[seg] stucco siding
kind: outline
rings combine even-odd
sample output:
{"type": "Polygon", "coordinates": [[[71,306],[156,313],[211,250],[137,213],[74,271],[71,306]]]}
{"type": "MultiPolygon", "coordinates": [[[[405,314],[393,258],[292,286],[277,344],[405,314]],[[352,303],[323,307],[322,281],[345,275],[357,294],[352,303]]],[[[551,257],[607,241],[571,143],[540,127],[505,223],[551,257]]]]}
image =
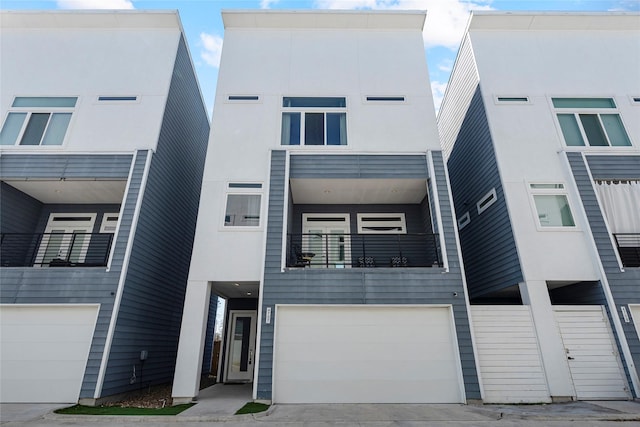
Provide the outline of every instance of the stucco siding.
{"type": "Polygon", "coordinates": [[[178,51],[156,153],[152,157],[136,230],[102,393],[106,396],[140,387],[140,379],[132,385],[129,381],[134,365],[140,366],[139,354],[144,349],[149,353],[144,365],[143,385],[170,382],[174,371],[183,305],[196,221],[209,129],[208,120],[184,40],[181,39],[178,51]]]}

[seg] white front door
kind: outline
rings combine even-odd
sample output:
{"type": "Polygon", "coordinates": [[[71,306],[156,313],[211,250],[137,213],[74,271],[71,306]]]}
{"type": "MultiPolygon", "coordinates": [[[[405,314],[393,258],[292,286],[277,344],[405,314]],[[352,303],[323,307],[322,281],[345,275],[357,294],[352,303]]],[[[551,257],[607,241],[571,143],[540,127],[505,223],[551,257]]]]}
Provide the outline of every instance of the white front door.
{"type": "Polygon", "coordinates": [[[225,382],[252,382],[253,376],[255,353],[256,331],[256,318],[257,316],[255,311],[240,311],[230,310],[229,332],[227,336],[226,379],[225,382]]]}
{"type": "Polygon", "coordinates": [[[71,262],[78,263],[84,262],[94,225],[96,214],[86,213],[79,214],[75,213],[54,213],[50,215],[45,232],[40,245],[36,259],[36,265],[48,265],[53,259],[59,259],[71,262]]]}
{"type": "Polygon", "coordinates": [[[351,263],[350,238],[350,218],[349,214],[303,214],[303,237],[302,241],[303,252],[310,253],[314,255],[310,262],[310,267],[327,268],[343,268],[350,267],[351,263]]]}

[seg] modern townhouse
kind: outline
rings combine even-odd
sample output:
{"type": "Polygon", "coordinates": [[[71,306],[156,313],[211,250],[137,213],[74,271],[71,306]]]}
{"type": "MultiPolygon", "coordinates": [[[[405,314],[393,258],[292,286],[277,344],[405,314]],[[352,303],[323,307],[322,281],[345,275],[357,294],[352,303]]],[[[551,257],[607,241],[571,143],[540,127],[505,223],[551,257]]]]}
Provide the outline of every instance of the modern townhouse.
{"type": "Polygon", "coordinates": [[[177,12],[103,11],[0,12],[0,165],[1,195],[0,326],[1,330],[0,395],[1,402],[80,402],[94,404],[103,398],[152,384],[170,382],[174,371],[183,302],[186,287],[209,130],[209,122],[177,12]]]}
{"type": "Polygon", "coordinates": [[[439,141],[422,37],[425,12],[333,11],[228,11],[223,12],[225,36],[184,313],[173,392],[174,404],[197,398],[201,365],[210,363],[207,333],[214,297],[226,298],[225,326],[218,376],[224,383],[253,382],[253,399],[280,403],[361,402],[462,402],[480,397],[467,311],[467,300],[449,185],[439,141]]]}
{"type": "Polygon", "coordinates": [[[637,368],[640,358],[640,158],[640,15],[636,13],[568,13],[476,12],[470,19],[439,114],[438,124],[449,171],[471,303],[471,316],[475,333],[483,396],[485,402],[539,402],[559,400],[630,399],[640,392],[637,368]]]}

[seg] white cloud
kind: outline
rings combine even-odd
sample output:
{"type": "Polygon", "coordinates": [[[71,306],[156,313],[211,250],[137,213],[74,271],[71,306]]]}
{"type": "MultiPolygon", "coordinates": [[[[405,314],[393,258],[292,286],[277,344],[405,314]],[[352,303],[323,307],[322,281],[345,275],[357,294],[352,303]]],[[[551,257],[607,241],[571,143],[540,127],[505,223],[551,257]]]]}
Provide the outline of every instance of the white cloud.
{"type": "Polygon", "coordinates": [[[260,7],[263,9],[269,9],[271,5],[279,2],[279,0],[261,0],[260,3],[260,7]]]}
{"type": "Polygon", "coordinates": [[[437,114],[438,112],[447,87],[447,83],[432,81],[431,84],[432,95],[433,95],[435,109],[437,114]]]}
{"type": "Polygon", "coordinates": [[[202,44],[203,49],[200,54],[201,58],[208,64],[215,68],[219,67],[221,56],[223,41],[222,37],[213,34],[201,33],[200,36],[200,40],[202,44]]]}
{"type": "Polygon", "coordinates": [[[448,73],[452,71],[453,65],[453,60],[449,59],[445,59],[437,65],[438,69],[441,71],[446,72],[448,73]]]}
{"type": "Polygon", "coordinates": [[[427,10],[427,16],[424,33],[424,39],[426,47],[441,46],[456,49],[459,45],[467,23],[471,10],[486,10],[491,9],[490,4],[491,0],[359,0],[316,0],[315,5],[320,8],[339,9],[392,9],[415,10],[427,10]]]}
{"type": "Polygon", "coordinates": [[[134,9],[134,6],[131,0],[57,0],[57,6],[62,9],[134,9]]]}

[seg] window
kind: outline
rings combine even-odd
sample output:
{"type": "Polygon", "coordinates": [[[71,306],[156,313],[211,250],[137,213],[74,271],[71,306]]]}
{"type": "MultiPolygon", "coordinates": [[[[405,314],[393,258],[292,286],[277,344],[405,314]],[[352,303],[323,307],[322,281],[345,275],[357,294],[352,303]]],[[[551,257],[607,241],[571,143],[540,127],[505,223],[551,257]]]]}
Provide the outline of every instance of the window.
{"type": "Polygon", "coordinates": [[[137,101],[137,96],[99,96],[97,101],[104,102],[118,102],[137,101]]]}
{"type": "Polygon", "coordinates": [[[253,102],[259,101],[259,96],[257,95],[230,95],[227,97],[228,101],[255,101],[253,102]]]}
{"type": "Polygon", "coordinates": [[[525,96],[496,96],[495,101],[498,104],[529,104],[530,102],[529,97],[525,96]]]}
{"type": "Polygon", "coordinates": [[[342,97],[283,97],[282,129],[281,134],[281,144],[294,146],[301,145],[311,146],[324,145],[338,146],[347,144],[346,117],[346,98],[342,97]]]}
{"type": "Polygon", "coordinates": [[[563,184],[530,184],[530,187],[540,227],[575,227],[575,222],[573,218],[567,196],[563,184]]]}
{"type": "Polygon", "coordinates": [[[552,98],[552,103],[556,110],[558,122],[567,146],[631,146],[630,140],[625,130],[620,116],[617,112],[615,103],[612,98],[552,98]]]}
{"type": "Polygon", "coordinates": [[[468,225],[471,221],[469,212],[465,212],[458,220],[458,229],[461,230],[468,225]]]}
{"type": "Polygon", "coordinates": [[[363,234],[406,234],[406,228],[405,213],[359,213],[357,216],[358,233],[363,234]]]}
{"type": "Polygon", "coordinates": [[[491,190],[485,195],[477,202],[477,208],[478,214],[480,214],[490,207],[493,204],[497,201],[497,196],[495,188],[491,190]]]}
{"type": "Polygon", "coordinates": [[[256,228],[260,226],[261,201],[261,195],[262,183],[256,182],[229,182],[227,185],[227,192],[224,217],[224,227],[251,227],[256,228]]]}
{"type": "Polygon", "coordinates": [[[366,101],[371,102],[403,102],[405,101],[405,97],[403,96],[366,96],[366,101]]]}
{"type": "Polygon", "coordinates": [[[25,146],[62,145],[77,99],[76,97],[16,97],[6,118],[0,134],[0,145],[21,145],[25,146]]]}
{"type": "Polygon", "coordinates": [[[117,226],[119,215],[118,213],[105,213],[102,220],[100,228],[100,233],[115,233],[117,226]]]}

